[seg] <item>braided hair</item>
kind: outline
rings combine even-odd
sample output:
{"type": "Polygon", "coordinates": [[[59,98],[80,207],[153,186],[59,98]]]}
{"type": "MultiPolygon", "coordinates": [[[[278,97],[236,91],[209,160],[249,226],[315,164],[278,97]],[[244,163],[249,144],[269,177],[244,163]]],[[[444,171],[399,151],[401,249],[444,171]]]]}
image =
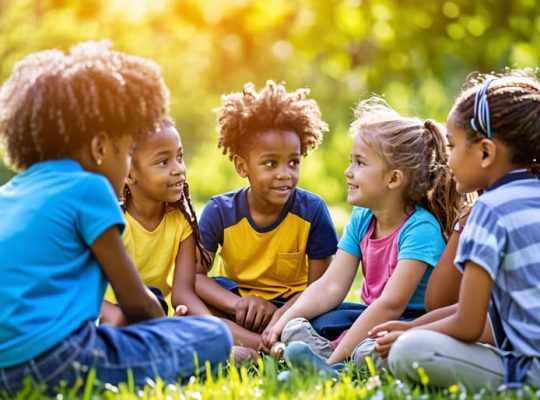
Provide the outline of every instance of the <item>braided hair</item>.
{"type": "Polygon", "coordinates": [[[450,114],[457,127],[464,131],[468,136],[468,140],[472,143],[486,138],[485,133],[480,130],[475,132],[470,122],[474,115],[474,102],[477,93],[487,79],[497,78],[492,80],[486,93],[489,103],[489,119],[492,136],[505,144],[511,152],[511,162],[526,167],[540,178],[540,83],[533,72],[529,70],[516,70],[498,76],[481,74],[473,74],[468,78],[463,91],[457,99],[450,114]]]}
{"type": "MultiPolygon", "coordinates": [[[[201,258],[201,264],[209,269],[212,261],[209,255],[202,245],[200,232],[198,226],[198,222],[195,209],[194,209],[191,198],[188,183],[184,181],[183,190],[180,199],[175,202],[166,204],[169,206],[180,210],[188,222],[193,232],[197,249],[201,258]]],[[[127,184],[125,184],[120,199],[122,211],[127,212],[127,206],[131,193],[127,184]]],[[[163,118],[160,122],[159,129],[162,129],[175,126],[173,121],[168,118],[163,118]]]]}
{"type": "Polygon", "coordinates": [[[111,50],[109,41],[79,43],[66,54],[59,50],[46,50],[29,55],[15,65],[12,73],[0,90],[0,143],[6,150],[6,161],[14,170],[23,170],[40,161],[69,157],[89,141],[96,132],[105,131],[114,138],[127,134],[134,135],[155,130],[169,106],[169,92],[161,76],[159,66],[152,61],[111,50]]]}

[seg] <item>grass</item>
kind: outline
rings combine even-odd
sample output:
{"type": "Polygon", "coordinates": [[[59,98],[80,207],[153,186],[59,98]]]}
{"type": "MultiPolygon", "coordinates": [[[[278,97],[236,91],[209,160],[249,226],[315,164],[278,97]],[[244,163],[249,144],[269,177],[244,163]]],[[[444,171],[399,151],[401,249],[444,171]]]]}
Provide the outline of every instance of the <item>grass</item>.
{"type": "MultiPolygon", "coordinates": [[[[463,386],[455,385],[445,389],[434,390],[425,385],[411,386],[395,379],[384,371],[378,372],[373,368],[358,371],[350,363],[338,380],[322,380],[314,373],[296,370],[292,371],[290,378],[286,383],[278,381],[277,374],[285,368],[269,357],[260,357],[258,363],[237,368],[229,366],[220,370],[216,376],[194,377],[185,385],[166,384],[159,380],[155,382],[149,381],[145,388],[135,388],[132,382],[123,383],[117,386],[99,383],[91,373],[86,381],[73,388],[60,388],[57,394],[50,397],[58,400],[81,399],[85,400],[98,399],[122,399],[189,400],[214,399],[218,400],[255,399],[335,400],[340,399],[369,399],[373,400],[392,399],[471,399],[475,400],[488,399],[540,399],[540,391],[527,388],[517,391],[494,394],[484,389],[476,393],[468,392],[463,386]]],[[[40,399],[47,398],[42,387],[36,387],[29,380],[15,399],[40,399]]],[[[424,384],[430,383],[425,375],[424,384]]]]}

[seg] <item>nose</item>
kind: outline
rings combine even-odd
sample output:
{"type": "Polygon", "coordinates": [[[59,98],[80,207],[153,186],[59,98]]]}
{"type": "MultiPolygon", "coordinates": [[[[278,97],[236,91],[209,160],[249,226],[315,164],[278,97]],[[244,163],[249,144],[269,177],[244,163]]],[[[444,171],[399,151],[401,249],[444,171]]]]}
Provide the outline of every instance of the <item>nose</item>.
{"type": "Polygon", "coordinates": [[[290,179],[291,175],[287,168],[283,168],[279,170],[278,171],[276,177],[279,180],[286,180],[290,179]]]}
{"type": "Polygon", "coordinates": [[[352,176],[352,174],[350,170],[350,165],[345,169],[344,173],[347,178],[351,178],[352,176]]]}
{"type": "Polygon", "coordinates": [[[179,162],[176,160],[175,159],[173,167],[171,170],[171,174],[176,175],[181,175],[179,174],[185,173],[186,167],[185,169],[185,165],[183,162],[179,162]]]}

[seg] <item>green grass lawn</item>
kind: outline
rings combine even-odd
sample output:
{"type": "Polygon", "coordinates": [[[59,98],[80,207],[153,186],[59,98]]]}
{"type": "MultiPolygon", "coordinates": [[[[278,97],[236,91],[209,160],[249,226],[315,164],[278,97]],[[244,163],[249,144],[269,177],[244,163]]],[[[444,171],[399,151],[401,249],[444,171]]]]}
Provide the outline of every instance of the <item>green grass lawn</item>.
{"type": "MultiPolygon", "coordinates": [[[[160,381],[148,383],[144,388],[137,388],[129,382],[116,386],[100,384],[91,374],[86,382],[75,388],[61,388],[56,396],[49,397],[60,400],[67,399],[162,399],[196,400],[207,399],[228,400],[235,399],[293,399],[298,400],[370,399],[374,400],[391,399],[472,399],[476,400],[487,399],[540,399],[540,391],[527,388],[514,392],[492,393],[486,390],[481,390],[475,393],[470,392],[460,385],[454,385],[448,388],[435,390],[425,385],[412,386],[395,379],[384,371],[366,370],[357,371],[352,365],[347,365],[344,373],[336,380],[322,380],[314,373],[296,370],[292,372],[289,380],[281,383],[276,376],[285,367],[269,357],[265,356],[260,358],[257,364],[238,368],[226,367],[215,376],[193,377],[187,385],[164,384],[160,381]]],[[[17,399],[40,399],[48,397],[43,394],[43,388],[36,388],[30,384],[18,393],[17,399]]],[[[429,379],[424,373],[424,383],[429,384],[429,379]]]]}

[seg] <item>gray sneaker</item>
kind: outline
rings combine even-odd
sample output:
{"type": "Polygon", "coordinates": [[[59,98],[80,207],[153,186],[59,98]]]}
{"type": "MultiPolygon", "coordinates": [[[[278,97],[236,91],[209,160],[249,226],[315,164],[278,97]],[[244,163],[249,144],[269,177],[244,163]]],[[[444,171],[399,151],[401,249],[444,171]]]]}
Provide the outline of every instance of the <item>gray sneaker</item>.
{"type": "Polygon", "coordinates": [[[330,357],[334,350],[331,344],[331,341],[319,335],[311,325],[307,319],[303,318],[295,318],[288,322],[281,334],[281,341],[287,344],[294,341],[304,342],[313,352],[326,360],[330,357]]]}
{"type": "Polygon", "coordinates": [[[364,340],[359,344],[357,345],[352,354],[351,357],[355,365],[359,368],[366,366],[366,362],[365,358],[369,356],[373,360],[375,368],[380,371],[383,368],[388,369],[388,358],[384,359],[378,355],[378,354],[375,350],[375,339],[369,338],[364,340]]]}

